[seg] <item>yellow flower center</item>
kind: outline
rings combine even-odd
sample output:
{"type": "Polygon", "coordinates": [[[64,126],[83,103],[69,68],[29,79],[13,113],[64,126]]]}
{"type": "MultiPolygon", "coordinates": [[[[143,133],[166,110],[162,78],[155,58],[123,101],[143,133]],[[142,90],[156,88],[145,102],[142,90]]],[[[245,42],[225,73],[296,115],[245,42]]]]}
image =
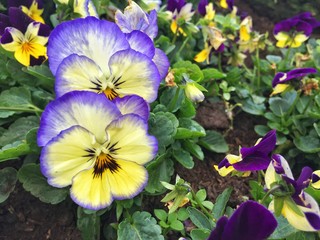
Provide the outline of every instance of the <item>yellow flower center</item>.
{"type": "Polygon", "coordinates": [[[113,157],[108,154],[101,152],[97,157],[94,166],[94,178],[97,177],[101,177],[104,171],[105,171],[108,169],[109,169],[111,173],[117,172],[120,167],[119,165],[113,157]]]}
{"type": "Polygon", "coordinates": [[[23,52],[26,52],[31,53],[32,52],[32,48],[33,48],[31,43],[29,42],[25,42],[23,43],[22,43],[21,47],[23,52]]]}
{"type": "Polygon", "coordinates": [[[103,91],[107,98],[111,100],[112,100],[120,95],[116,92],[115,92],[113,88],[108,87],[103,91]]]}

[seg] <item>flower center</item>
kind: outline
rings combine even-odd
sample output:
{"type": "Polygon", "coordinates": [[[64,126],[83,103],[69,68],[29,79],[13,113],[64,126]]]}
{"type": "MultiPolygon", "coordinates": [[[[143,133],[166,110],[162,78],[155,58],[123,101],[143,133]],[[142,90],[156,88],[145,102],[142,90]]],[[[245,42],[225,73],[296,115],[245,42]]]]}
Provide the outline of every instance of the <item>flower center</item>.
{"type": "Polygon", "coordinates": [[[119,96],[117,92],[115,92],[113,88],[107,87],[103,92],[106,96],[108,99],[112,100],[117,97],[119,96]]]}
{"type": "Polygon", "coordinates": [[[96,160],[94,166],[94,178],[97,177],[101,177],[104,171],[106,171],[108,168],[112,174],[116,172],[121,168],[114,158],[108,154],[101,152],[96,158],[96,160]]]}
{"type": "Polygon", "coordinates": [[[30,53],[32,49],[32,44],[31,46],[30,42],[23,42],[21,47],[23,52],[29,52],[30,53]]]}

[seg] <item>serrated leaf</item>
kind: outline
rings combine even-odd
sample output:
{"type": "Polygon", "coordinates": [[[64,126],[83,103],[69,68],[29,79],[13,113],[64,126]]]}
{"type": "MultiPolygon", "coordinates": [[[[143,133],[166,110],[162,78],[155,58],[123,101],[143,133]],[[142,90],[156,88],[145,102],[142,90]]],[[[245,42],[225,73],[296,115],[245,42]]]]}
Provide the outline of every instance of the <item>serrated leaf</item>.
{"type": "Polygon", "coordinates": [[[132,217],[131,222],[127,219],[126,219],[119,224],[118,229],[118,240],[140,240],[145,239],[160,240],[164,240],[163,234],[162,236],[161,233],[161,228],[158,224],[157,226],[156,220],[152,217],[150,213],[146,212],[135,212],[132,217]]]}
{"type": "Polygon", "coordinates": [[[11,167],[7,167],[0,170],[0,203],[4,202],[9,196],[12,191],[14,190],[17,179],[17,170],[11,167]]]}
{"type": "Polygon", "coordinates": [[[173,137],[176,139],[183,139],[200,137],[204,137],[206,134],[205,130],[204,129],[200,124],[193,120],[189,118],[180,118],[179,121],[179,127],[177,128],[177,132],[175,136],[173,137]]]}
{"type": "Polygon", "coordinates": [[[91,214],[86,213],[85,209],[78,207],[77,212],[77,227],[80,231],[81,233],[82,239],[87,240],[96,240],[99,235],[99,225],[100,221],[99,217],[96,212],[90,213],[91,214]]]}
{"type": "Polygon", "coordinates": [[[194,225],[198,227],[198,228],[211,230],[213,226],[211,225],[213,225],[207,217],[202,212],[197,209],[193,207],[188,207],[187,210],[189,212],[189,216],[191,220],[194,224],[194,225]]]}
{"type": "Polygon", "coordinates": [[[270,240],[274,240],[285,239],[285,238],[298,231],[294,227],[290,225],[288,221],[282,216],[278,216],[280,217],[276,217],[276,219],[278,223],[277,227],[273,233],[268,239],[270,240]]]}
{"type": "Polygon", "coordinates": [[[149,122],[149,133],[157,138],[159,146],[167,146],[174,142],[173,137],[176,133],[177,131],[177,127],[179,123],[175,116],[171,113],[167,112],[158,112],[150,115],[149,122]]]}
{"type": "Polygon", "coordinates": [[[147,168],[149,175],[148,183],[145,189],[147,192],[151,193],[151,194],[164,192],[165,188],[164,187],[161,183],[161,181],[168,182],[170,182],[172,176],[174,172],[173,161],[170,159],[166,158],[166,156],[161,156],[163,157],[158,158],[156,162],[151,162],[147,167],[147,168]]]}
{"type": "Polygon", "coordinates": [[[217,132],[212,130],[208,130],[207,132],[206,130],[206,136],[202,138],[199,139],[199,144],[205,148],[211,151],[219,153],[224,153],[228,151],[229,149],[229,148],[224,138],[221,134],[217,132]]]}
{"type": "Polygon", "coordinates": [[[28,164],[24,165],[19,169],[18,176],[19,181],[23,184],[24,189],[29,192],[36,197],[37,197],[42,201],[46,203],[56,204],[62,202],[66,198],[69,193],[69,189],[65,188],[55,188],[49,185],[45,177],[41,174],[40,169],[40,165],[31,163],[33,164],[28,164]]]}
{"type": "Polygon", "coordinates": [[[286,240],[315,240],[320,238],[317,238],[316,233],[310,232],[300,232],[302,231],[295,233],[286,238],[286,240]]]}
{"type": "Polygon", "coordinates": [[[231,195],[233,188],[231,187],[229,187],[225,189],[217,198],[213,208],[213,215],[215,219],[218,219],[223,216],[227,204],[231,195]]]}
{"type": "Polygon", "coordinates": [[[39,126],[39,118],[35,116],[30,116],[26,117],[23,117],[18,119],[12,124],[10,126],[7,131],[4,132],[0,138],[0,146],[4,146],[13,142],[26,140],[26,136],[27,134],[30,130],[39,126]]]}
{"type": "Polygon", "coordinates": [[[3,107],[28,107],[32,104],[30,91],[27,88],[23,87],[14,87],[12,88],[11,88],[2,92],[0,96],[0,106],[3,107]]]}

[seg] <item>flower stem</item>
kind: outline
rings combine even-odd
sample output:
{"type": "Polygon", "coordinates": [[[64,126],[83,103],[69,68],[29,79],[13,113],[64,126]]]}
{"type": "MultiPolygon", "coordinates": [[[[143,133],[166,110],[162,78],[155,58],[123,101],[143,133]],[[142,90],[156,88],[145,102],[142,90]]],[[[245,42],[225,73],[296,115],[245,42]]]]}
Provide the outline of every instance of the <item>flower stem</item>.
{"type": "Polygon", "coordinates": [[[256,79],[257,83],[256,81],[256,86],[259,90],[260,89],[261,81],[261,71],[259,52],[259,48],[257,48],[256,51],[256,62],[257,66],[256,79]]]}

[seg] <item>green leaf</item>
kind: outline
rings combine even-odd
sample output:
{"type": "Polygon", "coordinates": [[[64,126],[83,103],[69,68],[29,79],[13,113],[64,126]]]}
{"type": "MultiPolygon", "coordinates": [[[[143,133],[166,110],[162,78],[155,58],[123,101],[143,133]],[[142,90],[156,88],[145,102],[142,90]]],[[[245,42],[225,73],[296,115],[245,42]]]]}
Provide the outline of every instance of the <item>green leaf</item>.
{"type": "Polygon", "coordinates": [[[201,160],[205,159],[204,158],[204,154],[200,146],[194,142],[193,142],[189,140],[184,140],[182,144],[183,144],[183,148],[187,151],[189,152],[198,159],[201,160]]]}
{"type": "Polygon", "coordinates": [[[197,209],[193,207],[188,207],[187,210],[189,213],[190,218],[194,225],[198,227],[198,228],[211,230],[213,226],[211,225],[213,225],[207,217],[202,212],[197,209]]]}
{"type": "Polygon", "coordinates": [[[210,234],[212,232],[206,229],[193,229],[190,234],[190,235],[192,239],[193,240],[204,240],[208,239],[208,238],[210,234]]]}
{"type": "Polygon", "coordinates": [[[68,196],[69,192],[69,188],[55,188],[49,185],[48,185],[47,181],[40,171],[40,166],[36,164],[26,164],[19,169],[18,176],[19,181],[23,184],[24,189],[29,192],[36,197],[37,197],[42,201],[46,203],[56,204],[62,202],[68,196]]]}
{"type": "Polygon", "coordinates": [[[186,151],[182,149],[178,150],[174,150],[173,153],[173,157],[183,166],[188,169],[192,169],[194,166],[194,162],[192,157],[189,152],[186,151]]]}
{"type": "Polygon", "coordinates": [[[266,58],[270,63],[275,63],[275,64],[279,63],[282,59],[280,56],[274,55],[267,55],[266,58]]]}
{"type": "Polygon", "coordinates": [[[77,228],[80,230],[81,234],[83,240],[96,240],[100,233],[100,217],[98,216],[96,212],[94,212],[90,214],[88,214],[84,208],[78,207],[77,212],[77,228]]]}
{"type": "Polygon", "coordinates": [[[8,130],[4,132],[0,138],[0,146],[4,146],[13,142],[25,140],[27,134],[30,130],[39,126],[39,118],[35,116],[29,116],[27,117],[23,117],[18,119],[12,124],[10,126],[8,130]]]}
{"type": "Polygon", "coordinates": [[[175,76],[177,78],[178,82],[181,82],[182,76],[182,74],[186,74],[190,76],[188,77],[194,81],[199,82],[203,80],[203,74],[201,70],[197,64],[194,64],[189,61],[179,61],[173,65],[175,76]]]}
{"type": "Polygon", "coordinates": [[[200,124],[193,120],[189,118],[180,118],[179,121],[179,127],[178,127],[176,135],[174,136],[176,140],[177,139],[182,139],[189,138],[202,137],[206,135],[206,133],[204,129],[200,124]]]}
{"type": "Polygon", "coordinates": [[[284,239],[286,238],[297,231],[294,227],[290,225],[288,221],[282,216],[278,216],[280,217],[276,217],[278,224],[276,229],[273,233],[268,239],[271,240],[275,240],[284,239]]]}
{"type": "Polygon", "coordinates": [[[15,159],[20,156],[25,155],[31,152],[29,145],[26,142],[22,141],[17,141],[10,144],[4,146],[0,151],[0,162],[11,159],[15,159]]]}
{"type": "Polygon", "coordinates": [[[254,102],[252,99],[253,98],[248,98],[241,102],[242,106],[242,109],[246,112],[255,115],[263,115],[265,113],[266,109],[265,105],[262,103],[259,104],[254,102]]]}
{"type": "Polygon", "coordinates": [[[203,70],[202,70],[204,77],[203,83],[204,82],[206,82],[214,80],[221,79],[226,77],[226,74],[223,73],[216,69],[212,68],[207,68],[203,70]]]}
{"type": "Polygon", "coordinates": [[[250,192],[251,194],[254,199],[255,200],[257,201],[263,198],[265,195],[264,187],[258,182],[253,180],[250,180],[249,183],[250,189],[251,187],[250,192]]]}
{"type": "Polygon", "coordinates": [[[298,136],[300,137],[296,137],[293,141],[296,147],[300,150],[307,153],[315,153],[320,152],[320,144],[319,137],[309,136],[298,136]]]}
{"type": "Polygon", "coordinates": [[[189,214],[187,210],[185,208],[181,208],[179,209],[177,215],[178,213],[178,218],[180,221],[184,221],[188,219],[189,218],[189,214]]]}
{"type": "Polygon", "coordinates": [[[263,136],[268,132],[270,131],[270,128],[264,125],[255,125],[254,128],[255,131],[258,135],[263,136]]]}
{"type": "Polygon", "coordinates": [[[195,116],[196,114],[196,109],[192,101],[187,98],[185,98],[179,110],[178,115],[179,119],[181,117],[185,117],[189,118],[190,116],[190,118],[195,116]]]}
{"type": "Polygon", "coordinates": [[[174,221],[170,223],[170,228],[177,231],[182,231],[184,228],[184,226],[182,222],[178,220],[174,220],[174,221]]]}
{"type": "Polygon", "coordinates": [[[211,151],[219,153],[224,153],[228,151],[229,151],[228,145],[227,144],[223,136],[219,133],[213,130],[209,130],[207,131],[206,132],[206,136],[204,137],[199,139],[199,144],[205,148],[211,151]]]}
{"type": "Polygon", "coordinates": [[[278,116],[284,116],[289,109],[291,105],[286,100],[279,97],[272,97],[274,98],[270,98],[269,101],[270,108],[275,115],[278,116]]]}
{"type": "Polygon", "coordinates": [[[16,184],[17,178],[17,170],[11,167],[7,167],[0,170],[0,203],[4,202],[9,196],[10,194],[14,189],[16,184]]]}
{"type": "Polygon", "coordinates": [[[286,238],[286,240],[314,240],[318,239],[316,235],[316,233],[310,232],[304,232],[298,231],[300,232],[297,232],[293,234],[286,238]]]}
{"type": "Polygon", "coordinates": [[[157,138],[159,146],[167,146],[174,142],[173,136],[176,134],[178,125],[179,123],[175,116],[171,113],[167,112],[158,112],[154,114],[152,112],[149,119],[149,133],[157,138]]]}
{"type": "Polygon", "coordinates": [[[22,70],[27,73],[39,79],[38,84],[39,85],[43,86],[48,89],[53,89],[54,83],[54,77],[51,72],[48,66],[47,66],[43,64],[42,65],[28,66],[27,68],[23,68],[22,70]]]}
{"type": "Polygon", "coordinates": [[[276,216],[280,216],[284,205],[284,201],[285,201],[284,197],[274,197],[274,211],[276,216]]]}
{"type": "Polygon", "coordinates": [[[155,216],[160,220],[165,221],[167,220],[167,214],[168,216],[167,212],[162,209],[155,209],[154,212],[155,216]]]}
{"type": "Polygon", "coordinates": [[[165,156],[166,155],[163,155],[150,163],[147,167],[147,168],[149,175],[148,183],[145,189],[147,192],[152,194],[157,193],[164,192],[165,189],[161,183],[161,181],[168,182],[170,182],[172,176],[174,172],[173,161],[165,156]]]}
{"type": "Polygon", "coordinates": [[[224,215],[225,209],[230,197],[233,190],[233,188],[232,187],[228,187],[218,196],[214,205],[213,210],[212,212],[215,219],[218,219],[224,215]]]}
{"type": "Polygon", "coordinates": [[[156,220],[152,217],[150,213],[146,212],[135,212],[132,217],[131,221],[128,220],[130,219],[126,219],[118,225],[118,240],[142,240],[146,239],[159,240],[163,240],[164,238],[162,234],[161,236],[161,228],[160,226],[156,224],[156,220]]]}
{"type": "Polygon", "coordinates": [[[182,90],[178,87],[169,87],[171,88],[166,88],[163,92],[160,97],[160,102],[161,104],[166,106],[169,112],[175,112],[179,110],[183,103],[185,98],[182,90]]]}
{"type": "Polygon", "coordinates": [[[202,202],[206,199],[207,195],[207,194],[205,189],[199,189],[201,190],[197,191],[196,196],[199,200],[200,201],[202,202]]]}

